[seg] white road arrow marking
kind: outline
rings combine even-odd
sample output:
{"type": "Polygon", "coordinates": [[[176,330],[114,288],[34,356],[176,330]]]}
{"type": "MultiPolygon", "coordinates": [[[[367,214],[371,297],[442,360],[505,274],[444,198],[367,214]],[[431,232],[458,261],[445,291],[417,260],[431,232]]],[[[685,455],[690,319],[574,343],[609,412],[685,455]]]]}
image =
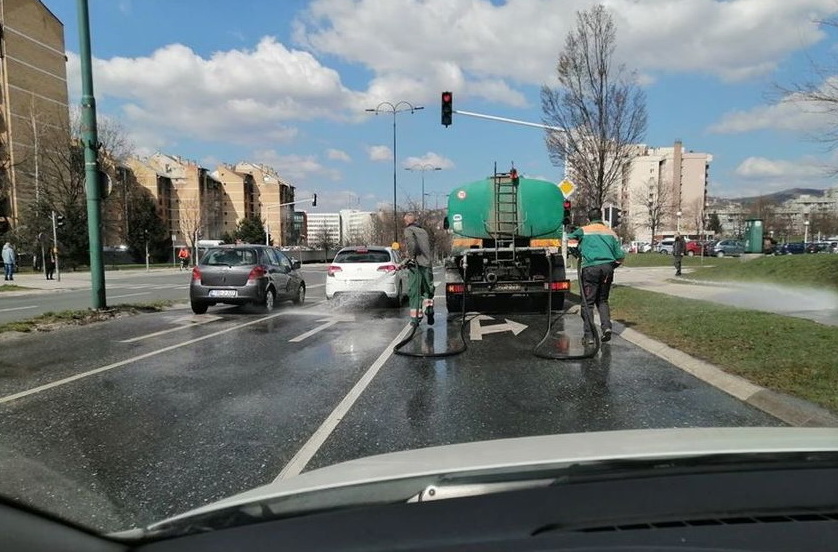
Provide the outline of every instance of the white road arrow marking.
{"type": "Polygon", "coordinates": [[[311,330],[289,340],[289,342],[300,342],[340,322],[351,322],[355,321],[355,317],[352,315],[338,315],[327,318],[323,318],[317,321],[324,323],[311,330]]]}
{"type": "Polygon", "coordinates": [[[470,324],[470,340],[482,340],[483,335],[510,331],[516,336],[529,326],[505,318],[505,323],[486,326],[481,325],[481,320],[495,320],[491,317],[486,315],[478,315],[471,319],[470,324]]]}

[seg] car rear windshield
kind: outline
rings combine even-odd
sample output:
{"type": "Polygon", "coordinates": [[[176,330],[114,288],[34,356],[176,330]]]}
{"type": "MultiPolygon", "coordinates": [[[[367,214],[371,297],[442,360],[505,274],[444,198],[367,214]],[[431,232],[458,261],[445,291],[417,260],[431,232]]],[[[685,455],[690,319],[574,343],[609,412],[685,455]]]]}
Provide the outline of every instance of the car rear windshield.
{"type": "Polygon", "coordinates": [[[212,266],[233,266],[256,265],[258,258],[257,252],[252,249],[215,249],[209,251],[204,258],[202,264],[212,266]]]}
{"type": "Polygon", "coordinates": [[[390,254],[386,251],[355,250],[353,251],[342,251],[337,254],[334,260],[334,263],[383,263],[390,262],[390,254]]]}

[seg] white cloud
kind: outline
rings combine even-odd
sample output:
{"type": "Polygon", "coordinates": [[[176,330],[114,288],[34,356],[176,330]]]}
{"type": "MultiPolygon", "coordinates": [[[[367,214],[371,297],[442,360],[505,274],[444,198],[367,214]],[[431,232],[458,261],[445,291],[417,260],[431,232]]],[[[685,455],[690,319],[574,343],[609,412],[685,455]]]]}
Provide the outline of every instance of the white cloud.
{"type": "Polygon", "coordinates": [[[393,159],[393,153],[391,149],[387,146],[381,145],[371,146],[367,148],[369,155],[369,159],[372,161],[384,161],[393,159]]]}
{"type": "MultiPolygon", "coordinates": [[[[459,0],[314,0],[295,22],[294,40],[315,52],[332,55],[370,69],[374,75],[366,93],[369,100],[407,96],[412,101],[430,101],[429,91],[452,90],[456,93],[522,106],[524,98],[512,87],[521,83],[535,85],[549,82],[567,34],[575,24],[574,12],[592,6],[594,0],[509,0],[501,4],[485,1],[459,0]]],[[[610,0],[606,5],[614,12],[618,30],[618,55],[650,83],[654,71],[707,73],[728,80],[740,80],[768,74],[790,53],[802,50],[822,40],[825,34],[814,21],[838,13],[838,4],[833,0],[679,0],[610,0]]]]}
{"type": "Polygon", "coordinates": [[[797,161],[773,160],[761,157],[748,157],[736,168],[735,172],[738,176],[750,179],[784,180],[791,187],[795,186],[789,183],[802,180],[822,180],[827,173],[826,167],[822,161],[806,158],[797,161]]]}
{"type": "Polygon", "coordinates": [[[289,155],[282,155],[271,149],[254,151],[250,157],[251,161],[273,167],[282,178],[288,180],[291,184],[296,186],[300,183],[306,183],[317,178],[324,178],[334,181],[341,180],[341,173],[337,170],[325,167],[318,162],[315,156],[289,155]]]}
{"type": "Polygon", "coordinates": [[[415,168],[425,167],[427,171],[428,168],[438,167],[441,169],[450,169],[455,167],[454,162],[434,152],[427,152],[426,154],[420,157],[409,157],[404,160],[402,164],[404,168],[415,168]]]}
{"type": "Polygon", "coordinates": [[[330,148],[326,150],[327,159],[347,162],[350,162],[351,160],[350,156],[343,150],[335,149],[330,148]]]}
{"type": "Polygon", "coordinates": [[[801,101],[799,95],[791,95],[781,101],[771,105],[760,105],[748,110],[742,110],[726,113],[721,119],[708,128],[710,132],[722,134],[741,133],[758,130],[771,129],[807,132],[815,131],[834,125],[834,117],[825,116],[825,111],[815,104],[801,101]]]}
{"type": "MultiPolygon", "coordinates": [[[[344,87],[337,72],[324,66],[309,52],[290,50],[273,38],[265,36],[253,50],[239,49],[217,52],[205,59],[180,43],[159,48],[147,57],[95,59],[92,65],[99,99],[116,98],[125,101],[123,112],[131,127],[153,129],[156,133],[244,144],[271,142],[287,143],[297,135],[297,129],[289,124],[294,121],[318,118],[340,118],[346,110],[355,109],[362,96],[344,87]]],[[[79,95],[80,67],[78,55],[69,53],[68,76],[74,94],[79,95]]]]}

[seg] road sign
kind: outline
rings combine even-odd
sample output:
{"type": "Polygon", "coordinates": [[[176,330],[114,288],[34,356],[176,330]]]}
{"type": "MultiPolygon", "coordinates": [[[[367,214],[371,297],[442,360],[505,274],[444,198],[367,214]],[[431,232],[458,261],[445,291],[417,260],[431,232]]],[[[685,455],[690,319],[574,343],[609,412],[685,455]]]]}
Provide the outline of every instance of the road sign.
{"type": "Polygon", "coordinates": [[[565,178],[558,186],[560,190],[564,194],[565,198],[569,197],[572,195],[576,188],[575,184],[571,181],[565,178]]]}

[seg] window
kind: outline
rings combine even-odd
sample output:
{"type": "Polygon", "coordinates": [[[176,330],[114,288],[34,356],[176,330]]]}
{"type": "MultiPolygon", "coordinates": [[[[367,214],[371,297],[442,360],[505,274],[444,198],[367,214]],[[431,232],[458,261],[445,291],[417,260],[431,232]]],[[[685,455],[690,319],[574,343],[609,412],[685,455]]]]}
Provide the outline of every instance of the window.
{"type": "Polygon", "coordinates": [[[386,250],[378,250],[374,251],[366,250],[350,250],[339,252],[333,263],[386,263],[391,261],[390,256],[386,250]]]}
{"type": "Polygon", "coordinates": [[[251,249],[224,249],[220,248],[209,251],[204,259],[203,264],[210,266],[244,266],[257,264],[257,255],[255,250],[251,249]]]}

